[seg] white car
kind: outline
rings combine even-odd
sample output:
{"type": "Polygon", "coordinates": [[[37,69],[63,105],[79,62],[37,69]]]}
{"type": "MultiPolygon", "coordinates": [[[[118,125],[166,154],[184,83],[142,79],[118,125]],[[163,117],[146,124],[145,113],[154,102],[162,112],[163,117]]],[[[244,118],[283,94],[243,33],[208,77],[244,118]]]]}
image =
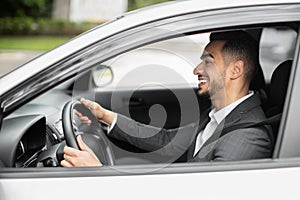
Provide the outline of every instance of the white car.
{"type": "Polygon", "coordinates": [[[297,181],[300,177],[300,124],[298,120],[300,113],[300,73],[299,56],[300,0],[237,0],[225,1],[221,0],[209,1],[197,0],[193,1],[176,1],[132,12],[87,32],[23,65],[0,78],[0,116],[1,120],[0,143],[0,200],[71,199],[192,199],[273,199],[300,199],[297,181]],[[183,126],[196,120],[201,112],[210,105],[210,100],[196,96],[198,79],[191,72],[200,61],[201,54],[208,41],[209,34],[214,31],[238,30],[249,32],[259,43],[259,51],[261,69],[256,75],[251,87],[261,92],[265,111],[269,112],[271,107],[277,106],[277,113],[282,114],[281,121],[273,126],[276,138],[276,142],[272,158],[225,162],[182,163],[175,159],[167,161],[146,159],[154,154],[116,140],[102,140],[102,135],[91,134],[97,144],[90,145],[100,149],[99,157],[104,160],[104,167],[64,168],[59,166],[63,145],[74,142],[74,135],[67,133],[76,131],[93,132],[90,127],[86,127],[71,117],[74,104],[80,97],[91,99],[116,112],[129,116],[138,121],[159,127],[172,128],[183,126]]]}

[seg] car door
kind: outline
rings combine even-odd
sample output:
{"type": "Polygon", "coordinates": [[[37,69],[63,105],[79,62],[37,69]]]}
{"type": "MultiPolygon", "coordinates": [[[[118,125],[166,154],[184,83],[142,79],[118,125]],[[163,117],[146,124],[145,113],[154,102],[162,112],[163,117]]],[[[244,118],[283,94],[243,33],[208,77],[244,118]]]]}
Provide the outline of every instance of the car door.
{"type": "MultiPolygon", "coordinates": [[[[120,198],[143,199],[166,198],[178,199],[187,198],[224,199],[280,199],[284,198],[295,199],[299,197],[297,184],[289,184],[292,180],[300,178],[300,161],[298,157],[300,153],[297,143],[299,126],[295,121],[299,111],[297,103],[299,99],[298,89],[299,61],[299,39],[298,37],[295,53],[293,66],[282,120],[273,158],[261,160],[253,160],[236,162],[180,163],[175,164],[167,163],[140,165],[108,166],[100,168],[32,168],[24,169],[0,168],[0,199],[47,199],[58,198],[79,199],[88,197],[99,198],[120,198]]],[[[91,52],[86,58],[80,57],[78,62],[83,69],[90,68],[100,63],[101,64],[123,53],[156,41],[189,34],[232,29],[253,28],[282,25],[286,23],[292,23],[298,30],[299,12],[300,6],[296,4],[290,5],[255,6],[191,13],[151,23],[120,34],[108,39],[101,41],[86,51],[91,52]],[[240,16],[238,21],[236,16],[240,16]]],[[[72,97],[77,98],[81,94],[101,102],[105,95],[105,89],[88,85],[89,94],[77,88],[72,91],[72,97]]],[[[158,90],[150,87],[149,91],[138,91],[137,98],[138,104],[141,97],[143,102],[153,92],[158,90]]],[[[132,101],[123,97],[127,97],[129,92],[125,90],[125,95],[121,90],[117,92],[121,97],[116,99],[125,99],[125,103],[132,101]]],[[[151,95],[149,102],[142,108],[142,112],[155,103],[155,98],[151,95]]],[[[162,102],[170,100],[168,95],[162,102]]],[[[78,74],[79,82],[83,74],[78,74]]],[[[194,110],[189,109],[187,115],[194,110]]],[[[160,96],[158,91],[154,96],[160,96]]],[[[106,94],[110,95],[110,90],[106,94]]],[[[133,97],[132,102],[136,101],[133,97]]]]}

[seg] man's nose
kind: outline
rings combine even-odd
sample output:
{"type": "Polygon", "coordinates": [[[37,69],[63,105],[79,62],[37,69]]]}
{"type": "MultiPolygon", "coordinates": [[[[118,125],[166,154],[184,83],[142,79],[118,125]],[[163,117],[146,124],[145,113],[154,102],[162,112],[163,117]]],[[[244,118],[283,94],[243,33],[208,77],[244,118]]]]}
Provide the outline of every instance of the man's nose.
{"type": "Polygon", "coordinates": [[[194,68],[193,73],[194,75],[198,75],[202,72],[200,71],[203,71],[202,66],[202,61],[199,65],[194,68]]]}

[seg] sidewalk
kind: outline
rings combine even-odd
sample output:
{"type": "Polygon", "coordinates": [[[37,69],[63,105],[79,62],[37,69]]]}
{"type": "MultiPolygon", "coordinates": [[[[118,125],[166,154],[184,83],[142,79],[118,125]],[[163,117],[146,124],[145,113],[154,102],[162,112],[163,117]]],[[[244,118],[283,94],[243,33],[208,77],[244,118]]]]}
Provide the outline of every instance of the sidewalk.
{"type": "Polygon", "coordinates": [[[0,76],[1,76],[12,70],[17,67],[21,65],[43,53],[43,51],[34,51],[16,50],[10,50],[0,49],[0,76]]]}

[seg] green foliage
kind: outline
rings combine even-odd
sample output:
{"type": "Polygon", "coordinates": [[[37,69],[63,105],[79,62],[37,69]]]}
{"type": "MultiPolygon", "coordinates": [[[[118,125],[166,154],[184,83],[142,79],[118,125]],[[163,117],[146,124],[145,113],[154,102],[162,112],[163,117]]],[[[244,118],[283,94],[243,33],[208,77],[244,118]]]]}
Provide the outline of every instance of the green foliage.
{"type": "Polygon", "coordinates": [[[155,4],[171,1],[173,0],[128,0],[128,11],[134,10],[137,9],[148,6],[155,4]]]}
{"type": "Polygon", "coordinates": [[[11,34],[18,33],[18,32],[26,34],[30,32],[31,32],[33,21],[33,19],[31,18],[27,18],[23,17],[25,18],[0,18],[0,33],[5,34],[11,34]]]}
{"type": "Polygon", "coordinates": [[[0,17],[27,17],[25,16],[37,18],[38,17],[49,17],[51,16],[52,4],[52,0],[1,0],[0,15],[0,17]]]}
{"type": "Polygon", "coordinates": [[[0,38],[0,49],[17,49],[22,50],[20,49],[27,50],[33,50],[44,51],[49,50],[69,40],[71,38],[69,37],[64,37],[66,36],[61,37],[53,36],[3,36],[1,37],[0,38]]]}
{"type": "MultiPolygon", "coordinates": [[[[86,23],[76,23],[59,20],[50,20],[51,15],[53,0],[1,0],[0,13],[0,35],[27,35],[31,34],[36,35],[76,35],[85,31],[89,29],[95,25],[95,24],[84,22],[86,23]]],[[[128,9],[132,10],[155,4],[170,1],[172,0],[128,0],[128,9]]]]}
{"type": "Polygon", "coordinates": [[[85,31],[86,31],[95,26],[94,23],[87,22],[77,23],[60,20],[54,20],[46,18],[41,18],[35,19],[28,17],[19,17],[11,18],[5,17],[7,18],[0,18],[0,35],[77,35],[85,31]]]}

